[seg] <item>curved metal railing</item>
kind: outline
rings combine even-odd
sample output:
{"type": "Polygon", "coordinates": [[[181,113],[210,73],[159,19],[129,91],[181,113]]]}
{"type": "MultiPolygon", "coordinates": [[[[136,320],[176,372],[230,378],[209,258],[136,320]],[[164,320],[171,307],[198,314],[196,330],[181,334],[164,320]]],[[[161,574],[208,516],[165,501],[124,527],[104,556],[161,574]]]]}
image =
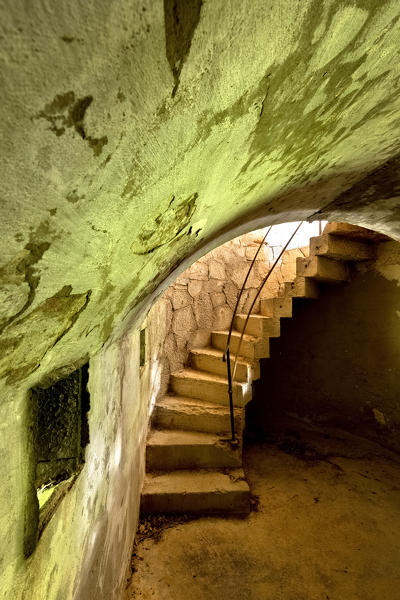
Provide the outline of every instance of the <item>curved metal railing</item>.
{"type": "Polygon", "coordinates": [[[271,230],[272,226],[269,227],[263,239],[260,243],[257,251],[251,263],[241,289],[234,309],[229,331],[226,348],[223,357],[223,361],[227,363],[228,391],[230,413],[231,435],[231,443],[237,443],[235,432],[233,397],[233,381],[235,376],[237,364],[237,359],[240,354],[241,345],[246,328],[253,309],[260,294],[265,285],[288,246],[300,228],[304,221],[301,221],[289,238],[285,245],[264,278],[250,306],[241,334],[237,351],[236,350],[233,371],[233,375],[231,370],[230,349],[230,342],[235,318],[244,289],[251,271],[262,246],[271,230]]]}
{"type": "Polygon", "coordinates": [[[264,236],[262,240],[259,244],[257,251],[254,256],[250,265],[247,273],[241,288],[234,308],[233,315],[231,320],[226,348],[226,352],[229,348],[232,332],[235,318],[241,298],[243,294],[245,287],[251,272],[254,264],[261,249],[266,239],[272,228],[272,226],[270,226],[264,236]]]}
{"type": "Polygon", "coordinates": [[[226,348],[222,358],[224,362],[227,362],[228,390],[230,413],[231,437],[231,442],[236,442],[234,420],[233,391],[230,356],[230,343],[235,317],[237,313],[238,307],[244,291],[246,284],[258,255],[268,235],[272,228],[272,226],[270,226],[259,245],[250,265],[240,291],[234,308],[229,330],[226,348]]]}

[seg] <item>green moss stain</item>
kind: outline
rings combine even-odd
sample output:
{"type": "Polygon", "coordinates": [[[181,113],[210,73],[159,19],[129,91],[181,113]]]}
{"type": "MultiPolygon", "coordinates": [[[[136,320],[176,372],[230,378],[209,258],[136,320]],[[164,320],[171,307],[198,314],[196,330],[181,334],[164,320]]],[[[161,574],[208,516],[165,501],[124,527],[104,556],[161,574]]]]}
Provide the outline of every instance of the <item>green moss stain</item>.
{"type": "Polygon", "coordinates": [[[0,336],[6,327],[19,317],[27,310],[34,300],[36,291],[40,278],[35,269],[35,265],[40,261],[44,254],[50,247],[52,238],[48,221],[43,221],[37,228],[37,229],[29,234],[29,241],[21,252],[0,269],[0,284],[6,288],[15,288],[19,296],[23,298],[22,306],[6,317],[0,320],[0,336]]]}
{"type": "Polygon", "coordinates": [[[84,119],[86,111],[89,107],[93,101],[93,96],[87,96],[76,100],[70,107],[68,112],[69,122],[69,126],[73,125],[77,133],[85,140],[86,135],[84,127],[84,119]]]}
{"type": "Polygon", "coordinates": [[[231,106],[216,114],[200,120],[198,142],[208,137],[215,126],[228,119],[233,123],[247,113],[258,109],[258,121],[252,133],[248,158],[237,178],[248,180],[249,171],[256,171],[267,162],[269,177],[284,176],[291,185],[309,181],[327,165],[324,156],[365,124],[383,115],[396,100],[396,86],[392,85],[393,93],[387,91],[383,99],[381,90],[387,80],[388,72],[371,75],[366,74],[364,66],[368,62],[369,54],[360,52],[366,31],[376,22],[378,12],[383,5],[372,0],[360,0],[350,7],[340,6],[332,3],[328,8],[318,0],[312,0],[304,17],[298,40],[292,53],[281,63],[272,64],[255,88],[248,90],[231,106]],[[368,111],[364,110],[360,100],[366,95],[377,97],[376,104],[368,111]],[[343,116],[357,106],[361,117],[348,119],[349,125],[343,127],[343,116]]]}
{"type": "Polygon", "coordinates": [[[173,197],[164,211],[149,217],[139,232],[137,240],[131,246],[132,251],[136,254],[142,255],[151,253],[158,248],[170,242],[178,237],[189,223],[195,211],[198,194],[196,192],[183,201],[179,202],[173,197]]]}
{"type": "MultiPolygon", "coordinates": [[[[377,200],[382,201],[389,200],[400,197],[400,141],[399,143],[399,153],[394,157],[370,173],[360,181],[338,196],[337,198],[315,214],[322,216],[339,209],[354,211],[355,209],[374,204],[377,200]]],[[[400,215],[400,207],[393,210],[397,213],[392,216],[397,220],[400,215]]]]}
{"type": "Polygon", "coordinates": [[[7,377],[7,382],[12,383],[22,379],[37,369],[47,352],[59,342],[73,326],[81,313],[88,305],[90,299],[91,291],[80,294],[71,294],[72,286],[64,286],[60,291],[43,302],[27,315],[15,321],[12,326],[2,337],[0,344],[0,377],[7,377]],[[24,353],[22,354],[17,350],[24,341],[24,353]],[[29,338],[25,335],[29,330],[29,338]]]}
{"type": "Polygon", "coordinates": [[[165,35],[166,37],[166,55],[171,68],[174,79],[174,87],[171,95],[175,97],[180,81],[180,76],[183,65],[189,53],[194,32],[199,22],[202,0],[164,0],[165,35]]]}
{"type": "Polygon", "coordinates": [[[68,109],[75,102],[75,95],[73,91],[70,91],[64,94],[56,95],[52,102],[46,105],[44,109],[38,113],[37,118],[42,118],[47,120],[50,124],[49,129],[57,136],[63,135],[67,126],[71,126],[67,122],[67,118],[65,113],[68,113],[68,109]]]}
{"type": "Polygon", "coordinates": [[[89,95],[81,98],[76,98],[75,94],[72,90],[64,94],[56,95],[52,102],[46,105],[44,109],[38,113],[37,118],[42,118],[48,121],[50,125],[49,129],[58,137],[64,134],[67,128],[73,128],[80,137],[88,143],[96,157],[100,155],[104,146],[109,142],[107,136],[96,138],[87,134],[84,122],[85,115],[87,110],[93,101],[93,96],[89,95]]]}
{"type": "Polygon", "coordinates": [[[84,198],[84,196],[79,196],[77,192],[77,189],[75,189],[68,193],[66,197],[67,201],[73,204],[84,198]]]}

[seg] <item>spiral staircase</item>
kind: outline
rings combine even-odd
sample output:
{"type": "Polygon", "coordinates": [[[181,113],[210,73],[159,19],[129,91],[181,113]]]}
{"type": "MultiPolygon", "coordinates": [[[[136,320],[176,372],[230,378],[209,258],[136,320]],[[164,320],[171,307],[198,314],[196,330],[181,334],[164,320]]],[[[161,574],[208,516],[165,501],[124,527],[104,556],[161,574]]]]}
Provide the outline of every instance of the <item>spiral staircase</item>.
{"type": "MultiPolygon", "coordinates": [[[[308,258],[297,258],[295,279],[284,283],[280,296],[261,300],[259,314],[252,314],[249,318],[240,348],[233,387],[234,418],[238,444],[230,444],[230,419],[226,365],[222,359],[228,339],[228,331],[212,331],[211,347],[191,349],[186,367],[182,371],[171,373],[169,393],[159,401],[155,407],[146,449],[146,476],[142,494],[141,507],[143,513],[200,513],[247,514],[250,509],[250,490],[242,467],[242,437],[245,407],[252,397],[252,382],[260,377],[260,359],[269,359],[269,339],[280,336],[280,322],[282,318],[292,318],[293,304],[299,299],[317,302],[321,286],[342,285],[351,280],[353,263],[364,261],[373,261],[376,253],[376,244],[386,238],[370,230],[342,223],[328,223],[321,236],[310,238],[308,258]]],[[[230,345],[231,363],[235,358],[247,315],[236,314],[230,345]]]]}

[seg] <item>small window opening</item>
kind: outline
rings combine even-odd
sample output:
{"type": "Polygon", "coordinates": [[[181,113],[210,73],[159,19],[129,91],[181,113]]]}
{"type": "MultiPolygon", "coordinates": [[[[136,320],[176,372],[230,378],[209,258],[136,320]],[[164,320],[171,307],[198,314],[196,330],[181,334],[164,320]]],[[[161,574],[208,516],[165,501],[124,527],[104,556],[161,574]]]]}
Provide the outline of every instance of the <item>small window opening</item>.
{"type": "Polygon", "coordinates": [[[71,487],[84,462],[84,449],[89,441],[89,432],[87,415],[90,408],[90,399],[87,387],[88,381],[88,363],[66,377],[46,388],[35,387],[31,391],[32,413],[32,438],[34,467],[31,471],[37,498],[36,510],[39,514],[34,518],[28,535],[29,539],[27,555],[31,553],[43,529],[52,516],[59,502],[71,487]]]}
{"type": "Polygon", "coordinates": [[[146,359],[146,328],[144,328],[140,330],[140,365],[141,367],[145,365],[146,359]]]}

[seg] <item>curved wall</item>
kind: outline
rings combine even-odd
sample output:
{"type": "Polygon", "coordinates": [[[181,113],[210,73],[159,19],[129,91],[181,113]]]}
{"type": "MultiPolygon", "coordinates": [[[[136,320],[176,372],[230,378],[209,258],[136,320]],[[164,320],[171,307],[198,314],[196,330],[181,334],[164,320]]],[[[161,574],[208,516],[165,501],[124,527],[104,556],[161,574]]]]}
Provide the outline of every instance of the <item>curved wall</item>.
{"type": "Polygon", "coordinates": [[[0,525],[2,534],[0,591],[3,597],[61,599],[117,598],[122,585],[137,517],[143,441],[147,423],[134,374],[137,356],[135,332],[156,295],[198,257],[235,236],[275,222],[321,217],[369,226],[400,239],[399,190],[399,4],[397,0],[308,0],[295,4],[291,0],[267,4],[262,0],[202,2],[198,0],[89,0],[55,4],[48,1],[4,0],[0,7],[0,65],[2,96],[0,125],[2,188],[1,217],[0,312],[1,474],[0,525]],[[89,360],[92,402],[89,420],[92,435],[85,467],[28,561],[23,558],[23,533],[27,510],[30,465],[28,389],[56,378],[89,360]]]}

